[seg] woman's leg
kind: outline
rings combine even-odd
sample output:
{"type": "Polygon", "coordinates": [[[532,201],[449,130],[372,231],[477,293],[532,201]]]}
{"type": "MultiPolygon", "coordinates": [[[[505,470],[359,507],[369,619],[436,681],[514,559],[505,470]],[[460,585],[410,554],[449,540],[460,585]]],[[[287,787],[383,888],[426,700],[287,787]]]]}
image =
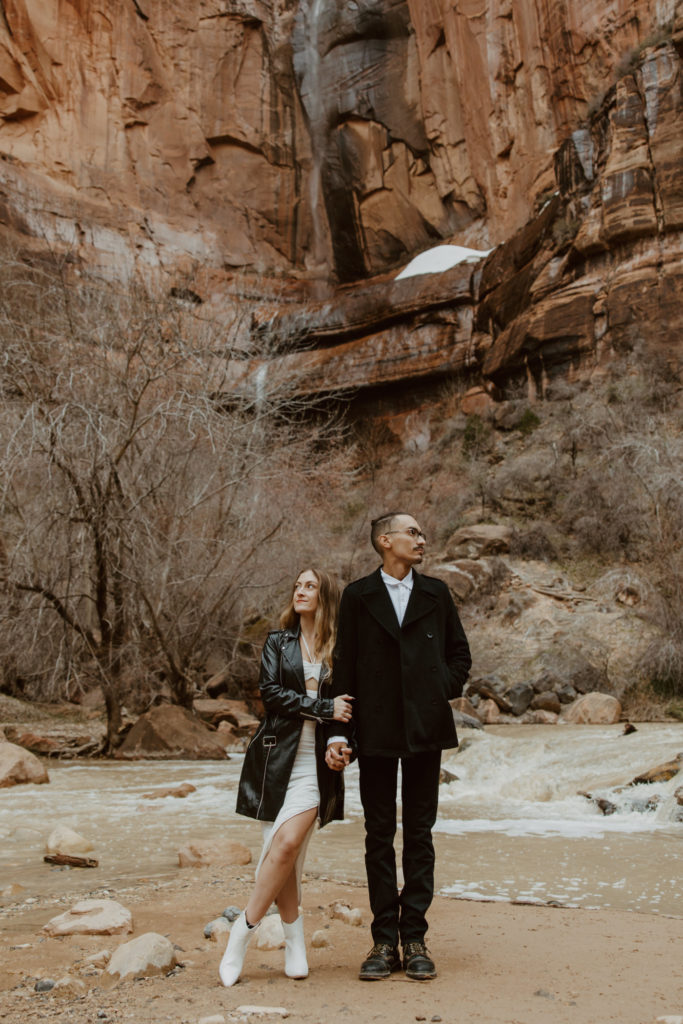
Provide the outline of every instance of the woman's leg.
{"type": "Polygon", "coordinates": [[[246,918],[250,925],[258,923],[273,902],[277,900],[283,921],[287,916],[292,922],[298,915],[298,897],[295,867],[296,860],[303,842],[316,819],[318,811],[316,806],[291,818],[279,827],[258,873],[254,889],[245,910],[246,918]]]}

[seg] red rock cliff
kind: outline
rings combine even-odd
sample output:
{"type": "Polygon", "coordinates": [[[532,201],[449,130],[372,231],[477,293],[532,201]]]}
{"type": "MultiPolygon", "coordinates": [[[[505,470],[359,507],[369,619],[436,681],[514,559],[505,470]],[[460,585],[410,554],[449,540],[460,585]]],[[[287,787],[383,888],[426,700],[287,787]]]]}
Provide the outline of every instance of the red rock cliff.
{"type": "MultiPolygon", "coordinates": [[[[4,0],[0,5],[0,220],[16,233],[73,249],[76,256],[122,274],[136,266],[189,270],[198,265],[275,272],[309,269],[344,280],[364,278],[404,262],[407,256],[444,238],[485,247],[502,242],[528,221],[539,193],[554,186],[554,154],[570,140],[577,157],[564,151],[573,174],[583,175],[588,160],[583,122],[640,47],[669,36],[681,18],[681,0],[364,0],[353,5],[332,0],[62,0],[4,0]]],[[[604,238],[618,242],[624,204],[637,206],[641,230],[667,216],[651,185],[652,97],[660,93],[648,78],[643,99],[638,85],[621,85],[602,197],[606,220],[604,238]],[[638,192],[625,185],[625,162],[638,192]],[[641,99],[644,116],[632,114],[641,99]]],[[[672,152],[676,141],[672,134],[656,143],[672,152]]],[[[679,79],[669,100],[680,104],[679,79]]],[[[678,188],[671,171],[670,192],[678,188]]]]}

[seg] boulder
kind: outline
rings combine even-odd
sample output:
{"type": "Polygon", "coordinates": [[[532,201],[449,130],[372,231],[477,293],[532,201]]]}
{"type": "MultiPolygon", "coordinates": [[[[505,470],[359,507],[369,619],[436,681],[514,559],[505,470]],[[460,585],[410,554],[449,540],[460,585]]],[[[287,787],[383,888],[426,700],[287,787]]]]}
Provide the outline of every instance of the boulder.
{"type": "Polygon", "coordinates": [[[115,754],[116,758],[128,760],[143,759],[224,760],[228,757],[224,748],[217,739],[215,733],[183,707],[164,704],[151,709],[139,718],[115,754]]]}
{"type": "Polygon", "coordinates": [[[557,691],[568,684],[579,693],[602,692],[609,689],[609,682],[605,670],[594,665],[581,650],[567,643],[560,642],[543,652],[535,662],[538,667],[538,674],[533,685],[536,692],[557,691]]]}
{"type": "Polygon", "coordinates": [[[622,711],[621,703],[615,697],[602,693],[589,693],[583,695],[571,704],[563,707],[560,718],[563,722],[575,724],[613,724],[619,721],[622,711]]]}
{"type": "Polygon", "coordinates": [[[247,847],[240,843],[232,841],[218,842],[220,841],[197,840],[189,842],[178,851],[179,867],[203,867],[207,866],[222,867],[240,865],[245,865],[251,862],[251,854],[247,847]]]}
{"type": "Polygon", "coordinates": [[[60,854],[70,856],[81,856],[93,850],[94,846],[89,840],[76,832],[66,825],[60,824],[53,829],[46,843],[46,854],[60,854]]]}
{"type": "Polygon", "coordinates": [[[668,781],[680,772],[683,767],[683,753],[680,753],[672,760],[648,770],[633,779],[630,785],[668,781]]]}
{"type": "Polygon", "coordinates": [[[213,920],[206,925],[203,932],[204,936],[214,942],[219,941],[220,937],[229,934],[231,926],[229,921],[222,916],[213,920]]]}
{"type": "Polygon", "coordinates": [[[169,939],[157,933],[149,932],[119,946],[112,955],[107,968],[107,974],[120,980],[140,978],[167,972],[176,967],[175,947],[169,939]]]}
{"type": "Polygon", "coordinates": [[[234,735],[250,738],[258,726],[258,719],[249,710],[245,702],[223,698],[218,699],[200,698],[194,701],[193,708],[196,714],[202,719],[212,725],[217,727],[223,722],[229,723],[233,728],[234,735]]]}
{"type": "Polygon", "coordinates": [[[494,724],[500,721],[501,713],[499,706],[493,699],[483,699],[477,709],[478,716],[484,724],[494,724]]]}
{"type": "Polygon", "coordinates": [[[557,723],[558,719],[558,714],[548,710],[543,709],[539,709],[529,712],[532,717],[533,724],[553,725],[557,723]]]}
{"type": "Polygon", "coordinates": [[[477,711],[475,707],[468,698],[463,696],[452,700],[449,702],[452,709],[468,717],[477,718],[477,711]]]}
{"type": "Polygon", "coordinates": [[[519,716],[523,715],[531,703],[534,695],[533,689],[528,683],[518,683],[505,692],[505,698],[511,710],[512,714],[519,716]]]}
{"type": "Polygon", "coordinates": [[[560,713],[562,706],[560,700],[554,692],[550,691],[544,691],[535,695],[531,701],[530,706],[533,711],[537,711],[541,710],[550,712],[556,715],[560,713]]]}
{"type": "Polygon", "coordinates": [[[465,714],[465,713],[453,709],[452,713],[456,727],[479,729],[483,728],[481,720],[477,717],[465,714]]]}
{"type": "Polygon", "coordinates": [[[0,788],[7,788],[15,785],[28,783],[41,784],[49,782],[49,774],[37,756],[26,750],[22,747],[8,742],[0,742],[0,788]]]}
{"type": "Polygon", "coordinates": [[[494,524],[475,524],[458,529],[451,537],[446,546],[446,553],[448,558],[456,559],[461,557],[473,559],[477,559],[483,556],[505,553],[509,551],[509,544],[512,534],[512,530],[509,526],[494,524]]]}
{"type": "Polygon", "coordinates": [[[439,564],[430,568],[430,574],[446,583],[457,602],[462,602],[496,592],[500,589],[511,573],[500,558],[482,558],[464,558],[439,564]]]}
{"type": "Polygon", "coordinates": [[[60,936],[76,934],[93,935],[104,934],[109,935],[130,933],[133,929],[132,914],[117,901],[106,899],[84,899],[75,904],[70,910],[51,919],[42,929],[50,936],[60,936]]]}

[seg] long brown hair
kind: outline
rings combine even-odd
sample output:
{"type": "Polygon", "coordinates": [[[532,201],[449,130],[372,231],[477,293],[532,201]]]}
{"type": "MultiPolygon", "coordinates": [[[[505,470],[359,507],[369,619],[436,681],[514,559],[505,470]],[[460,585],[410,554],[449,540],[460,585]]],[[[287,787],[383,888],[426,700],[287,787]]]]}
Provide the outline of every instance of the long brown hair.
{"type": "MultiPolygon", "coordinates": [[[[330,671],[332,664],[332,655],[335,643],[340,595],[339,585],[333,576],[317,568],[311,567],[300,571],[297,575],[296,580],[305,570],[313,573],[319,585],[318,600],[314,621],[316,648],[330,671]]],[[[290,599],[280,618],[280,626],[284,629],[296,629],[299,623],[299,615],[294,609],[294,591],[295,581],[290,599]]]]}

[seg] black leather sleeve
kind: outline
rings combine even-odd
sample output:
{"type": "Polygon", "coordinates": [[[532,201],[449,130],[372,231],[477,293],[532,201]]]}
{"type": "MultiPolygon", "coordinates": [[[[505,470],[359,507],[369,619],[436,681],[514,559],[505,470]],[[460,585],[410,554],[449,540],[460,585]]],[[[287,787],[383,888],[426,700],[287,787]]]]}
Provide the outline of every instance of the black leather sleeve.
{"type": "Polygon", "coordinates": [[[264,706],[269,714],[292,718],[302,717],[322,722],[332,721],[334,713],[333,699],[329,698],[312,698],[286,685],[286,681],[281,678],[280,664],[282,639],[280,633],[270,633],[267,639],[262,652],[259,686],[264,706]]]}

